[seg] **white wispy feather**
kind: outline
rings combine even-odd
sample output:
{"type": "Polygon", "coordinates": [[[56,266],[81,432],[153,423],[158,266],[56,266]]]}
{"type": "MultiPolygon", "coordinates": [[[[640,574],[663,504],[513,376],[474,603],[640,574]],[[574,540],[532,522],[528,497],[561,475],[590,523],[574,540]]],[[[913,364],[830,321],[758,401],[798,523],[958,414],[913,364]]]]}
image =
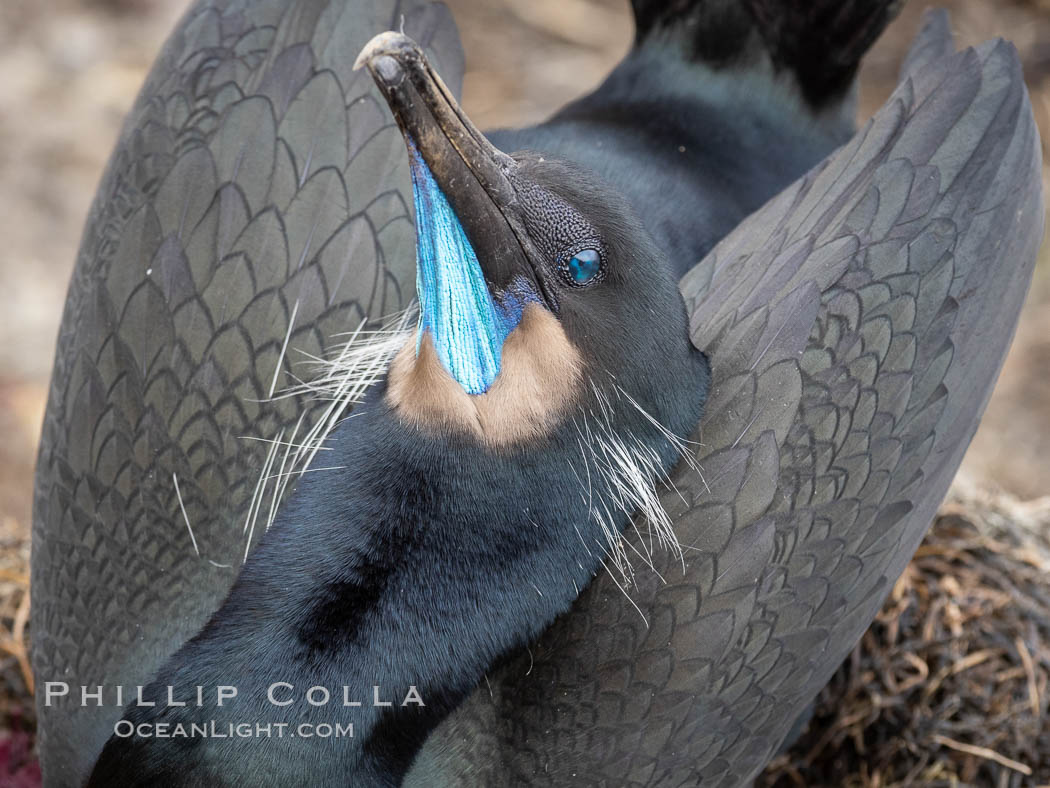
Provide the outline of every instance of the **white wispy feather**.
{"type": "Polygon", "coordinates": [[[591,380],[595,404],[593,408],[579,411],[575,422],[585,475],[580,479],[583,498],[592,518],[601,528],[604,543],[596,546],[607,554],[611,565],[602,562],[613,579],[625,594],[634,577],[633,553],[652,571],[656,572],[652,557],[655,550],[666,549],[684,565],[684,555],[671,521],[660,499],[665,485],[673,486],[664,473],[661,460],[655,449],[633,434],[616,430],[613,425],[614,406],[628,406],[638,411],[668,441],[678,456],[703,478],[692,446],[669,430],[618,385],[611,386],[615,403],[591,380]],[[620,525],[625,517],[631,517],[632,526],[639,535],[638,546],[621,535],[620,525]],[[599,477],[611,494],[607,502],[594,495],[595,477],[599,477]]]}
{"type": "MultiPolygon", "coordinates": [[[[587,550],[604,554],[598,558],[625,595],[635,573],[632,553],[654,572],[652,556],[655,549],[665,549],[684,562],[683,551],[659,496],[668,482],[656,451],[633,435],[620,433],[613,427],[614,405],[633,407],[673,446],[678,456],[703,478],[692,445],[672,433],[617,384],[612,386],[615,403],[592,381],[594,407],[579,411],[574,419],[581,454],[583,474],[573,467],[591,518],[599,525],[603,538],[594,544],[586,544],[580,530],[576,531],[587,550]],[[639,535],[641,550],[622,536],[619,523],[638,512],[631,522],[639,535]],[[612,492],[608,501],[593,494],[596,481],[612,492]]],[[[273,398],[302,397],[328,402],[321,416],[303,437],[299,437],[305,411],[286,440],[284,430],[273,439],[253,438],[270,443],[244,525],[246,561],[261,510],[267,530],[293,483],[302,473],[334,469],[311,465],[319,452],[330,450],[326,444],[333,430],[383,374],[398,351],[414,338],[418,309],[414,306],[387,320],[383,330],[366,331],[364,321],[324,359],[305,354],[310,371],[290,387],[276,393],[273,398]],[[280,453],[279,467],[273,471],[280,453]]]]}
{"type": "Polygon", "coordinates": [[[323,358],[297,351],[306,358],[307,373],[298,378],[296,384],[272,395],[273,400],[296,397],[326,402],[320,417],[301,438],[305,409],[287,440],[283,431],[273,439],[255,438],[271,444],[254,491],[244,528],[247,536],[243,561],[249,553],[260,511],[264,511],[265,529],[269,528],[282,502],[297,478],[308,472],[338,469],[332,466],[314,467],[313,462],[318,453],[330,449],[326,444],[331,434],[355,404],[359,403],[370,386],[384,374],[395,354],[413,339],[417,309],[413,306],[388,319],[381,330],[365,330],[367,321],[363,321],[323,358]],[[276,473],[274,469],[280,446],[284,447],[276,473]]]}

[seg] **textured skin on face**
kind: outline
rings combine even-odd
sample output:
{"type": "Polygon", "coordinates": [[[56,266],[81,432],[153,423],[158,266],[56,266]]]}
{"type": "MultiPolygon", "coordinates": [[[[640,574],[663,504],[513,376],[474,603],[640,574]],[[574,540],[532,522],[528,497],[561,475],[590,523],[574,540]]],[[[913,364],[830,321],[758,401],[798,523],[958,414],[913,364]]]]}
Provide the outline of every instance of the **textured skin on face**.
{"type": "MultiPolygon", "coordinates": [[[[1040,148],[1015,49],[1000,40],[935,62],[920,54],[891,100],[849,144],[742,224],[682,281],[695,340],[710,356],[714,383],[696,439],[702,475],[680,466],[664,501],[685,551],[686,572],[671,554],[655,555],[655,573],[641,572],[628,604],[612,578],[603,573],[584,591],[570,614],[484,685],[432,737],[407,785],[491,785],[746,786],[775,752],[795,719],[854,646],[918,545],[954,475],[992,388],[1024,299],[1042,232],[1040,148]]],[[[917,51],[934,56],[945,48],[923,38],[917,51]]],[[[948,26],[935,18],[926,35],[943,37],[948,26]]]]}
{"type": "Polygon", "coordinates": [[[511,178],[517,192],[527,228],[540,251],[551,264],[558,264],[582,248],[598,248],[601,243],[599,234],[583,214],[559,196],[536,184],[520,178],[511,178]]]}
{"type": "Polygon", "coordinates": [[[525,308],[521,322],[508,337],[503,349],[503,366],[491,387],[483,394],[471,395],[449,374],[436,354],[429,334],[423,335],[418,356],[414,344],[405,347],[393,361],[388,378],[388,399],[398,414],[409,423],[431,430],[465,433],[492,447],[508,446],[541,439],[562,424],[579,394],[583,378],[583,361],[555,317],[540,305],[530,304],[525,308]]]}

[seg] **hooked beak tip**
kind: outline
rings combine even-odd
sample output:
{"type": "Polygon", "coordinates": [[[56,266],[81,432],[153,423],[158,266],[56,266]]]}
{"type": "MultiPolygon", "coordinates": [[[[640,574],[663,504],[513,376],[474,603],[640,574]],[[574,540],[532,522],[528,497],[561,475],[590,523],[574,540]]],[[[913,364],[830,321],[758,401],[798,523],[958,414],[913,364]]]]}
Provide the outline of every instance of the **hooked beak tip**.
{"type": "Polygon", "coordinates": [[[369,68],[376,80],[382,82],[386,87],[391,88],[397,87],[405,78],[405,73],[398,61],[389,55],[380,55],[369,61],[369,68]]]}
{"type": "MultiPolygon", "coordinates": [[[[424,239],[427,251],[418,255],[421,301],[425,292],[437,293],[437,268],[443,277],[462,276],[459,293],[486,294],[482,300],[491,301],[493,293],[511,288],[520,277],[536,282],[535,289],[542,293],[543,287],[522,243],[527,234],[519,214],[518,196],[510,177],[516,162],[493,146],[466,116],[417,43],[401,33],[387,32],[375,36],[360,52],[354,68],[367,67],[401,131],[409,148],[415,198],[417,238],[424,239]],[[446,248],[448,226],[458,230],[456,254],[446,248]],[[469,248],[470,264],[464,255],[469,248]]],[[[495,304],[489,303],[482,314],[467,320],[478,328],[472,333],[485,336],[479,355],[498,359],[504,335],[489,330],[502,321],[495,304]]],[[[450,333],[434,325],[439,350],[445,347],[450,333]]],[[[430,311],[447,317],[455,312],[450,303],[430,311]]],[[[451,370],[459,370],[458,364],[445,364],[451,370]]]]}
{"type": "Polygon", "coordinates": [[[422,52],[414,41],[402,33],[391,31],[386,31],[375,36],[365,45],[357,57],[352,70],[357,71],[363,66],[368,66],[375,74],[383,61],[391,61],[396,64],[400,61],[407,58],[422,58],[422,52]]]}

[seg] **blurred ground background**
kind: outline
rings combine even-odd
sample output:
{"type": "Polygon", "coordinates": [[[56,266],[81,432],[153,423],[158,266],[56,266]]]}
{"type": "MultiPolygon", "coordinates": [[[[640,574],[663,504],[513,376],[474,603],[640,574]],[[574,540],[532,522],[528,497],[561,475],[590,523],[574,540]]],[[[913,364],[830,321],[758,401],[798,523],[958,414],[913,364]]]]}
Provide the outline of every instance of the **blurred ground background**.
{"type": "MultiPolygon", "coordinates": [[[[163,38],[187,4],[187,0],[1,0],[0,19],[0,290],[5,302],[0,311],[0,719],[0,775],[0,785],[34,784],[33,768],[13,769],[31,745],[32,714],[22,647],[27,611],[32,469],[64,293],[90,199],[120,125],[163,38]]],[[[895,593],[898,623],[873,635],[886,649],[903,639],[900,618],[909,598],[924,605],[944,589],[952,561],[1002,554],[1034,572],[1031,594],[1047,574],[1043,546],[1030,546],[1049,526],[1050,469],[1050,265],[1043,254],[1010,357],[941,523],[954,547],[930,547],[948,552],[931,587],[915,567],[895,593]]],[[[468,60],[464,105],[481,128],[535,121],[596,84],[629,47],[632,31],[627,0],[448,0],[460,25],[468,60]]],[[[998,35],[1014,41],[1020,51],[1043,139],[1050,139],[1050,0],[956,0],[948,3],[958,41],[967,45],[998,35]]],[[[956,770],[897,774],[849,772],[865,754],[861,721],[879,716],[869,692],[861,718],[823,722],[861,748],[839,758],[840,772],[805,773],[804,758],[787,759],[770,779],[803,785],[834,779],[831,784],[958,784],[1032,785],[1050,781],[1050,773],[1027,775],[1011,766],[981,771],[989,756],[934,742],[963,759],[956,770]]],[[[996,657],[1020,659],[1022,672],[1000,665],[995,676],[1018,677],[1027,688],[1033,723],[1015,734],[1050,746],[1046,685],[1050,652],[1042,650],[1044,624],[1029,603],[1028,617],[1013,619],[1025,648],[1002,646],[996,657]]],[[[918,25],[925,2],[912,0],[869,57],[862,72],[861,117],[867,117],[892,91],[900,61],[918,25]]],[[[864,673],[859,661],[839,689],[858,702],[864,673]]],[[[999,646],[954,643],[970,654],[999,646]]],[[[929,656],[912,647],[908,653],[929,669],[929,656]]],[[[898,742],[895,757],[922,746],[898,742]]],[[[958,636],[948,624],[941,640],[958,636]]],[[[964,576],[980,586],[981,572],[964,576]]],[[[971,610],[989,612],[979,599],[971,610]]],[[[923,621],[935,615],[923,607],[923,621]]]]}

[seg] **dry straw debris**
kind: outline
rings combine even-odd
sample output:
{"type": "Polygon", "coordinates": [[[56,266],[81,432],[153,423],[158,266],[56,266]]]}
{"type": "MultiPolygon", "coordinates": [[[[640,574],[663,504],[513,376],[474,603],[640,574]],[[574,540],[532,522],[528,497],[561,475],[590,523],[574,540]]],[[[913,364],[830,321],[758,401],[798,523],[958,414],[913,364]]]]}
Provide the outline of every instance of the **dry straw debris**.
{"type": "Polygon", "coordinates": [[[800,740],[769,767],[759,785],[778,788],[828,786],[851,788],[981,785],[1013,788],[1050,785],[1050,716],[1047,697],[1050,680],[1050,498],[1025,503],[958,483],[919,550],[860,643],[819,697],[813,719],[800,740]]]}

